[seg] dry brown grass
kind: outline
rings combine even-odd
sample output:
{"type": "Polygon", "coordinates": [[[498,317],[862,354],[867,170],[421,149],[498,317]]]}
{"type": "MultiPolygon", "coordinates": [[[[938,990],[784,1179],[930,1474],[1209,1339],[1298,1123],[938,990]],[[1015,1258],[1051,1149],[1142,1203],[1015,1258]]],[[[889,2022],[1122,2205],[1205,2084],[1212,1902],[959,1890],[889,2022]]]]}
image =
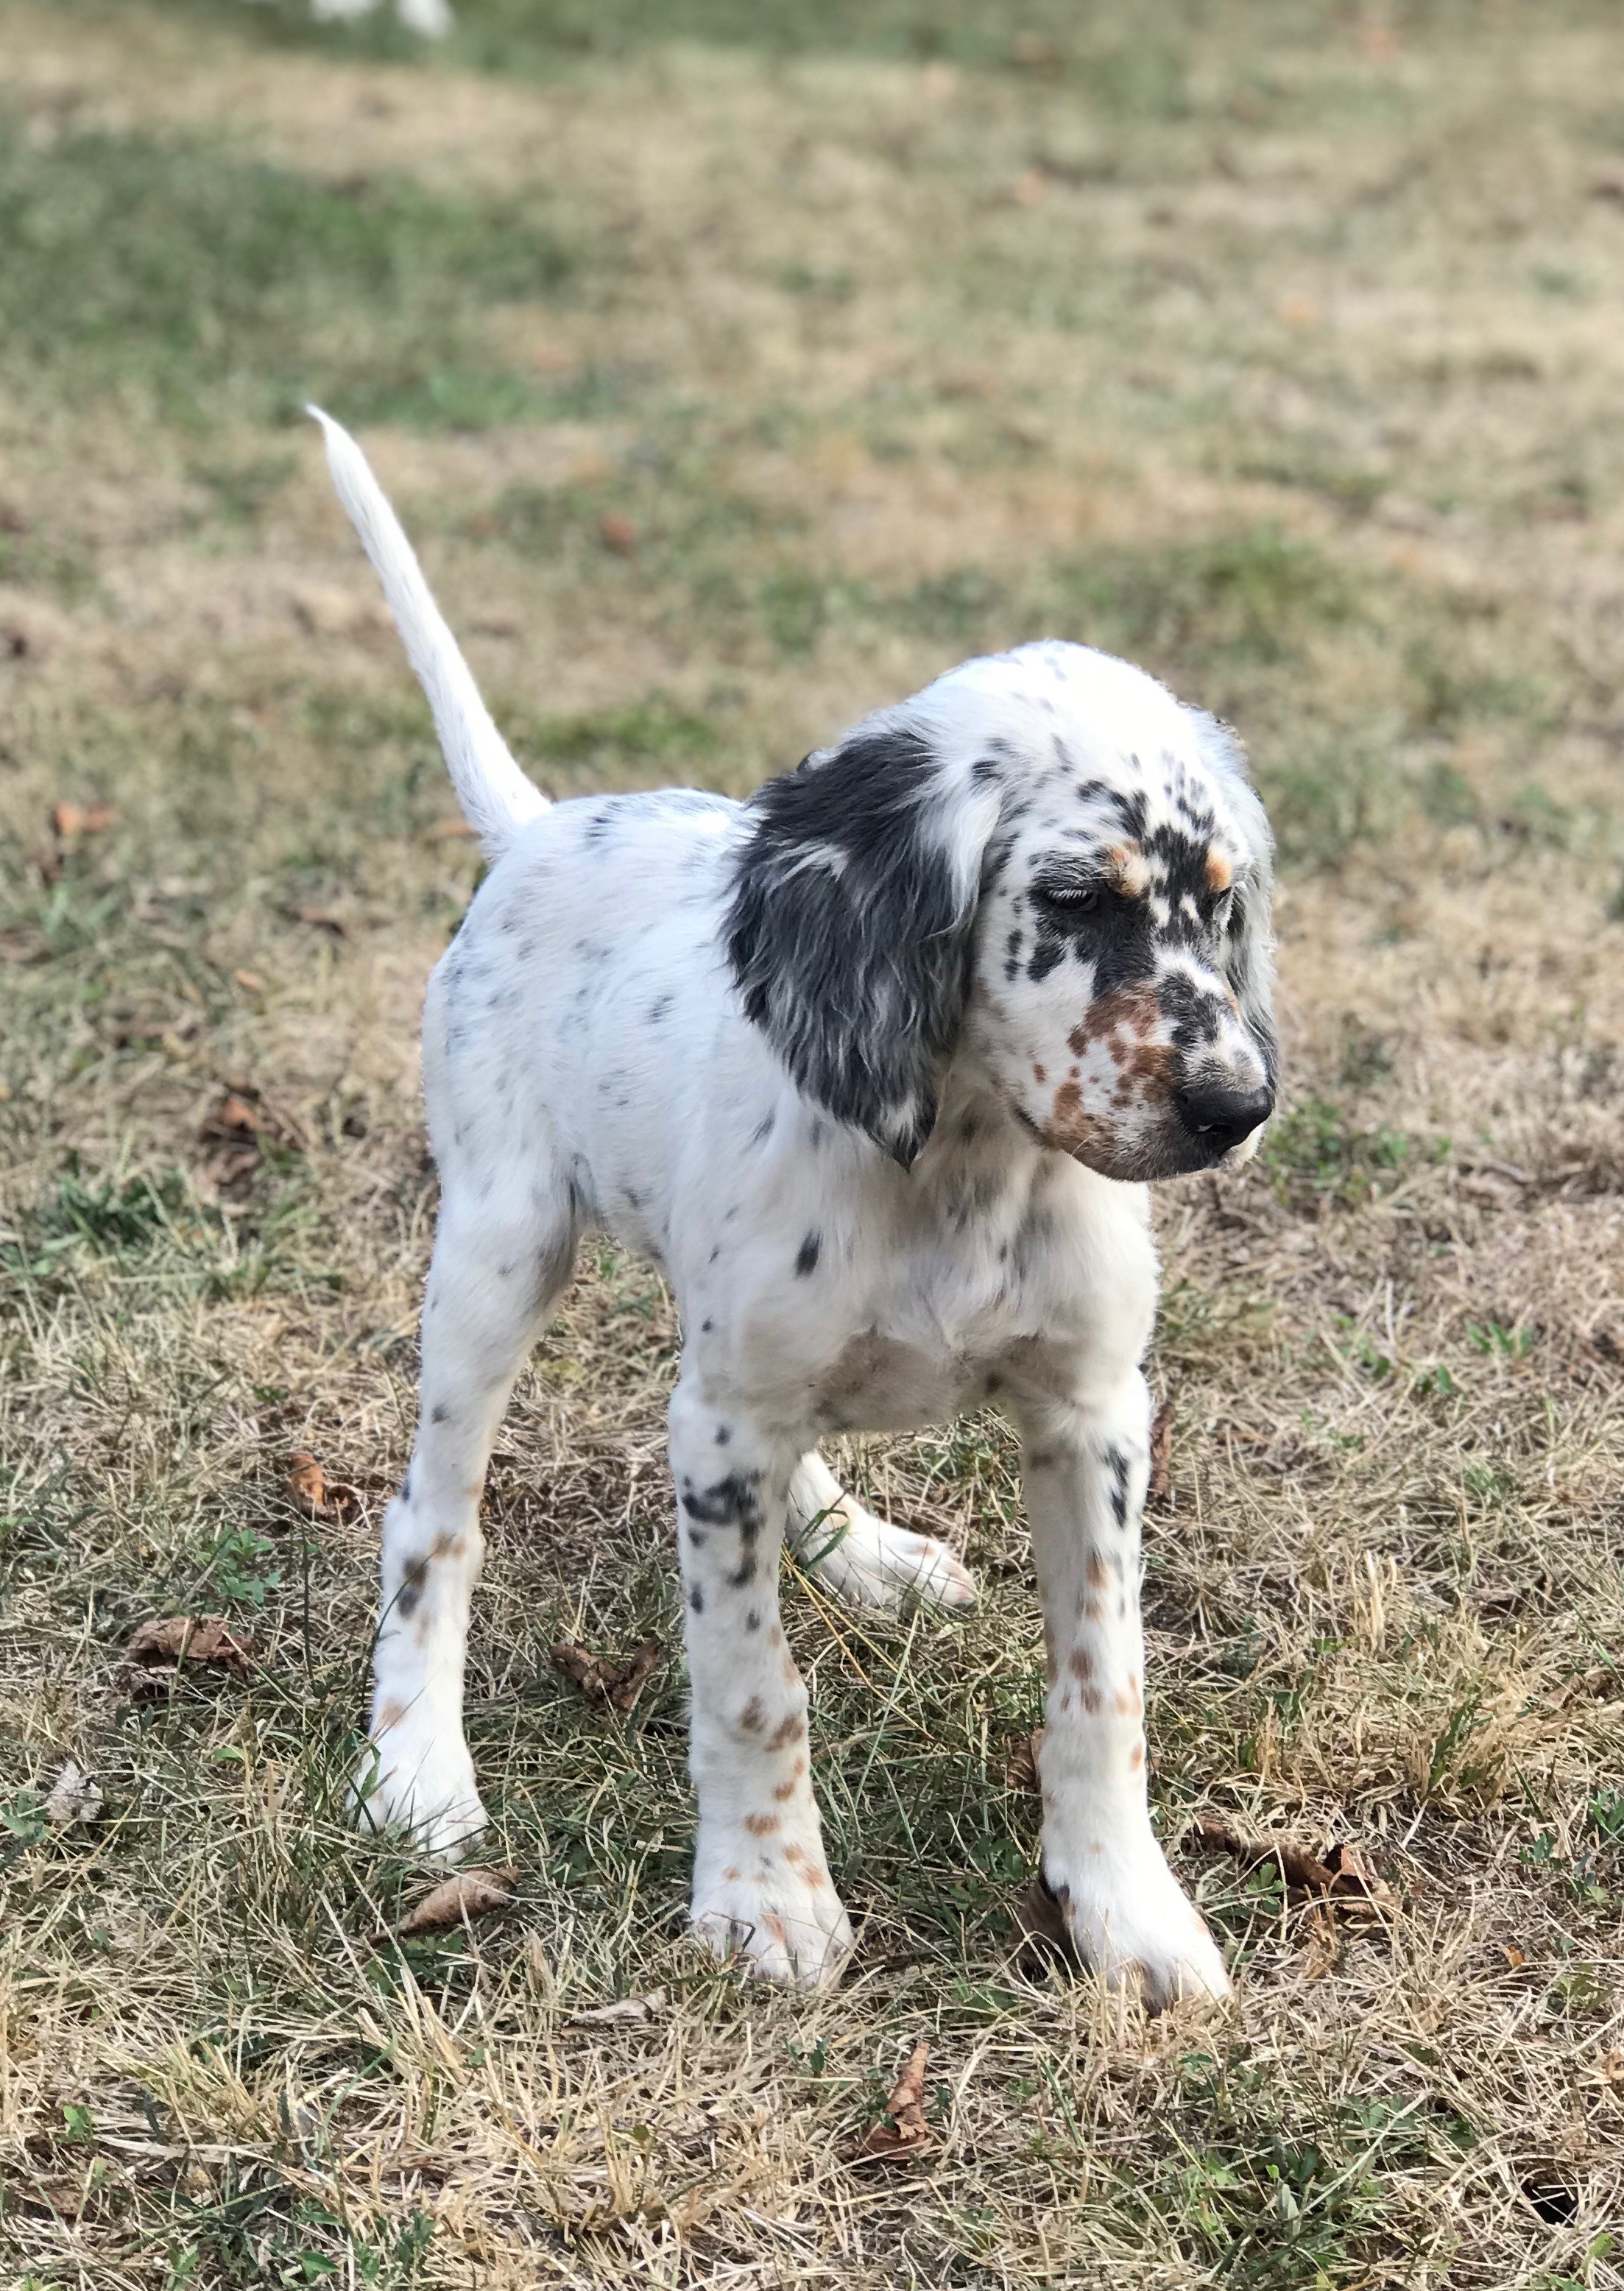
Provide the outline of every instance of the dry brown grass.
{"type": "Polygon", "coordinates": [[[17,1],[0,26],[0,2233],[10,2282],[1600,2287],[1620,2279],[1624,2053],[1624,33],[1581,10],[1061,16],[1022,46],[1001,11],[953,12],[948,60],[832,41],[773,52],[630,39],[551,60],[519,11],[464,0],[505,75],[301,43],[290,13],[17,1]],[[986,1591],[965,1621],[856,1620],[804,1584],[790,1594],[795,1651],[812,1684],[832,1861],[863,1923],[855,1972],[836,1996],[760,1994],[702,1963],[681,1935],[690,1836],[674,1655],[628,1719],[572,1697],[545,1653],[561,1636],[611,1651],[676,1632],[662,1427],[678,1332],[647,1269],[597,1247],[502,1435],[470,1725],[516,1906],[467,1934],[397,1944],[395,1919],[427,1880],[395,1845],[356,1837],[341,1804],[363,1688],[375,1516],[410,1441],[415,1314],[434,1194],[418,1129],[413,1027],[422,982],[474,879],[402,661],[287,407],[311,386],[355,414],[470,652],[539,776],[556,787],[693,778],[747,785],[953,657],[1047,627],[1134,651],[1250,739],[1287,848],[1280,917],[1293,1105],[1242,1182],[1169,1189],[1166,1308],[1153,1367],[1176,1411],[1172,1489],[1152,1515],[1154,1796],[1162,1835],[1232,1949],[1234,2013],[1147,2024],[1084,1982],[1021,1960],[1010,1911],[1036,1845],[1010,1748],[1041,1706],[1036,1612],[1009,1442],[996,1419],[868,1443],[847,1459],[858,1483],[966,1545],[986,1591]],[[1388,1919],[1341,1919],[1192,1850],[1194,1814],[1356,1845],[1397,1897],[1388,1919]],[[123,1644],[148,1616],[228,1612],[256,1636],[248,1684],[207,1677],[139,1705],[119,1676],[123,1644]],[[229,1080],[252,1081],[292,1118],[257,1170],[221,1192],[201,1129],[229,1080]],[[928,2158],[853,2160],[921,2037],[930,2042],[928,2158]],[[308,259],[293,281],[214,218],[281,200],[308,259]],[[283,1480],[310,1449],[365,1499],[360,1515],[308,1521],[283,1480]],[[70,1756],[100,1782],[102,1818],[52,1830],[43,1800],[70,1756]],[[61,850],[46,814],[57,798],[112,800],[117,824],[61,850]]]}

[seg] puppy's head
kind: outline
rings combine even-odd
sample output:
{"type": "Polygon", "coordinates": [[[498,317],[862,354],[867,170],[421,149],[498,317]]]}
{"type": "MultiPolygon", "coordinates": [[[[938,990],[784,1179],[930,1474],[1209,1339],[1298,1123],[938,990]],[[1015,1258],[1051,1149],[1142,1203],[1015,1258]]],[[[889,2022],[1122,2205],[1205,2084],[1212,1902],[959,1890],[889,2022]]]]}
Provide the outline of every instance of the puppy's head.
{"type": "Polygon", "coordinates": [[[909,1165],[930,1136],[943,1073],[955,1051],[975,1057],[1017,1120],[1033,1134],[1112,1178],[1152,1179],[1245,1159],[1273,1108],[1277,1057],[1270,1008],[1271,838],[1234,741],[1139,671],[1081,647],[1048,642],[964,665],[759,792],[729,916],[729,955],[750,1016],[766,1030],[803,1090],[909,1165]]]}

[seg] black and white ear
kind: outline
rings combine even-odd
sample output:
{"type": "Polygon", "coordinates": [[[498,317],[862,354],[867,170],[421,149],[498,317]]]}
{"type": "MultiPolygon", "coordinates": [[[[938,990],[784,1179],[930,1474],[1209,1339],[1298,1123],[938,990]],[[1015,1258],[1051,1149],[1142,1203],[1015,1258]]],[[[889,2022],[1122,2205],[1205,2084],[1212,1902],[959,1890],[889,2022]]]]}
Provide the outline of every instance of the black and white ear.
{"type": "Polygon", "coordinates": [[[1273,1005],[1274,943],[1272,924],[1274,889],[1274,840],[1266,812],[1248,775],[1244,751],[1234,735],[1217,719],[1192,711],[1203,760],[1221,784],[1229,816],[1241,832],[1247,844],[1247,859],[1235,884],[1224,966],[1244,1024],[1262,1055],[1271,1089],[1277,1084],[1280,1061],[1273,1005]]]}
{"type": "Polygon", "coordinates": [[[864,1131],[905,1168],[921,1154],[934,1127],[941,1077],[960,1031],[966,1001],[982,852],[997,815],[997,792],[978,784],[950,801],[932,745],[915,729],[884,724],[861,727],[837,749],[815,755],[760,790],[747,807],[751,830],[738,865],[728,928],[728,957],[750,1019],[762,1028],[800,1088],[836,1118],[864,1131]]]}

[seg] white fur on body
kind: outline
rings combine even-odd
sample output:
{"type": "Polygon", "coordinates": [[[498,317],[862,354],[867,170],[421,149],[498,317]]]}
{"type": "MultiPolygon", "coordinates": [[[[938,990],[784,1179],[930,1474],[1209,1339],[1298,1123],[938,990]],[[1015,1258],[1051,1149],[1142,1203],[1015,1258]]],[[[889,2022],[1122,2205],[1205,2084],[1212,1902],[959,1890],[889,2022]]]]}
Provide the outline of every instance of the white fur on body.
{"type": "MultiPolygon", "coordinates": [[[[908,1584],[952,1605],[974,1596],[969,1576],[943,1546],[890,1529],[844,1497],[814,1449],[830,1433],[935,1423],[992,1397],[1018,1425],[1049,1652],[1041,1864],[1081,1952],[1108,1982],[1138,1982],[1150,2001],[1228,1988],[1219,1954],[1168,1869],[1147,1814],[1138,1526],[1149,1463],[1149,1400],[1140,1369],[1158,1290],[1146,1187],[1105,1176],[1044,1140],[1049,1078],[1022,1030],[1019,981],[982,853],[1001,805],[1017,816],[1004,853],[1073,832],[1073,786],[1041,795],[1057,715],[1089,788],[1152,745],[1213,804],[1242,866],[1250,796],[1225,786],[1192,717],[1139,672],[1074,647],[1037,646],[953,672],[911,705],[948,755],[928,795],[973,901],[978,864],[997,936],[977,961],[926,1143],[909,1166],[808,1096],[744,1005],[727,959],[728,919],[752,808],[687,790],[543,803],[502,747],[358,448],[323,417],[335,483],[363,535],[434,706],[461,797],[495,857],[427,992],[423,1081],[443,1197],[423,1313],[421,1417],[408,1477],[386,1515],[366,1808],[449,1850],[485,1821],[462,1728],[462,1676],[484,1469],[514,1378],[567,1281],[581,1232],[599,1225],[662,1266],[680,1308],[685,1344],[670,1418],[699,1813],[692,1916],[701,1935],[777,1978],[832,1978],[852,1941],[825,1861],[808,1757],[806,1692],[783,1637],[776,1585],[785,1534],[844,1596],[893,1604],[908,1584]],[[970,765],[990,753],[1006,760],[1000,786],[970,765]]],[[[1157,1104],[1133,1095],[1128,1067],[1098,1101],[1114,1154],[1143,1154],[1157,1104]]],[[[1253,1088],[1264,1067],[1226,1006],[1202,1055],[1221,1077],[1253,1088]]],[[[1114,1033],[1110,1056],[1154,1062],[1159,1041],[1114,1033]]],[[[1057,989],[1048,972],[1030,991],[1034,1027],[1057,989]]],[[[1070,1070],[1092,1106],[1086,1049],[1070,1070]]]]}

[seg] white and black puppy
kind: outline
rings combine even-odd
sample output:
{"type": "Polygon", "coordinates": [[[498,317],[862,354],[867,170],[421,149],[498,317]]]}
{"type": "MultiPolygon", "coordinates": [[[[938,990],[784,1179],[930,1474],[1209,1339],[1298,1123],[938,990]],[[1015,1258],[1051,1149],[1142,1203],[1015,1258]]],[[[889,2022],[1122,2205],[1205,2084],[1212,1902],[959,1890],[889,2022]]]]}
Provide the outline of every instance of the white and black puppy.
{"type": "Polygon", "coordinates": [[[1219,1953],[1168,1868],[1147,1815],[1139,1524],[1148,1472],[1148,1393],[1141,1371],[1158,1290],[1145,1181],[1233,1164],[1250,1152],[1273,1106],[1269,831],[1232,737],[1131,665],[1069,643],[1042,642],[961,666],[741,802],[686,790],[547,802],[519,770],[486,712],[397,522],[353,440],[322,416],[334,482],[378,572],[430,703],[459,798],[494,861],[427,991],[423,1076],[442,1198],[422,1322],[421,1417],[408,1476],[386,1515],[366,1809],[446,1850],[484,1822],[461,1719],[469,1601],[482,1555],[477,1512],[490,1447],[516,1374],[567,1282],[582,1230],[598,1224],[661,1265],[679,1304],[685,1345],[670,1418],[699,1814],[692,1918],[708,1942],[782,1980],[832,1978],[852,1938],[826,1865],[808,1756],[806,1692],[784,1641],[776,1589],[783,1538],[808,1540],[848,1596],[969,1597],[969,1580],[943,1547],[886,1526],[842,1497],[814,1443],[839,1430],[920,1426],[993,1398],[1017,1425],[1048,1648],[1041,1871],[1081,1954],[1110,1984],[1138,1983],[1149,2002],[1228,1987],[1219,1953]]]}

